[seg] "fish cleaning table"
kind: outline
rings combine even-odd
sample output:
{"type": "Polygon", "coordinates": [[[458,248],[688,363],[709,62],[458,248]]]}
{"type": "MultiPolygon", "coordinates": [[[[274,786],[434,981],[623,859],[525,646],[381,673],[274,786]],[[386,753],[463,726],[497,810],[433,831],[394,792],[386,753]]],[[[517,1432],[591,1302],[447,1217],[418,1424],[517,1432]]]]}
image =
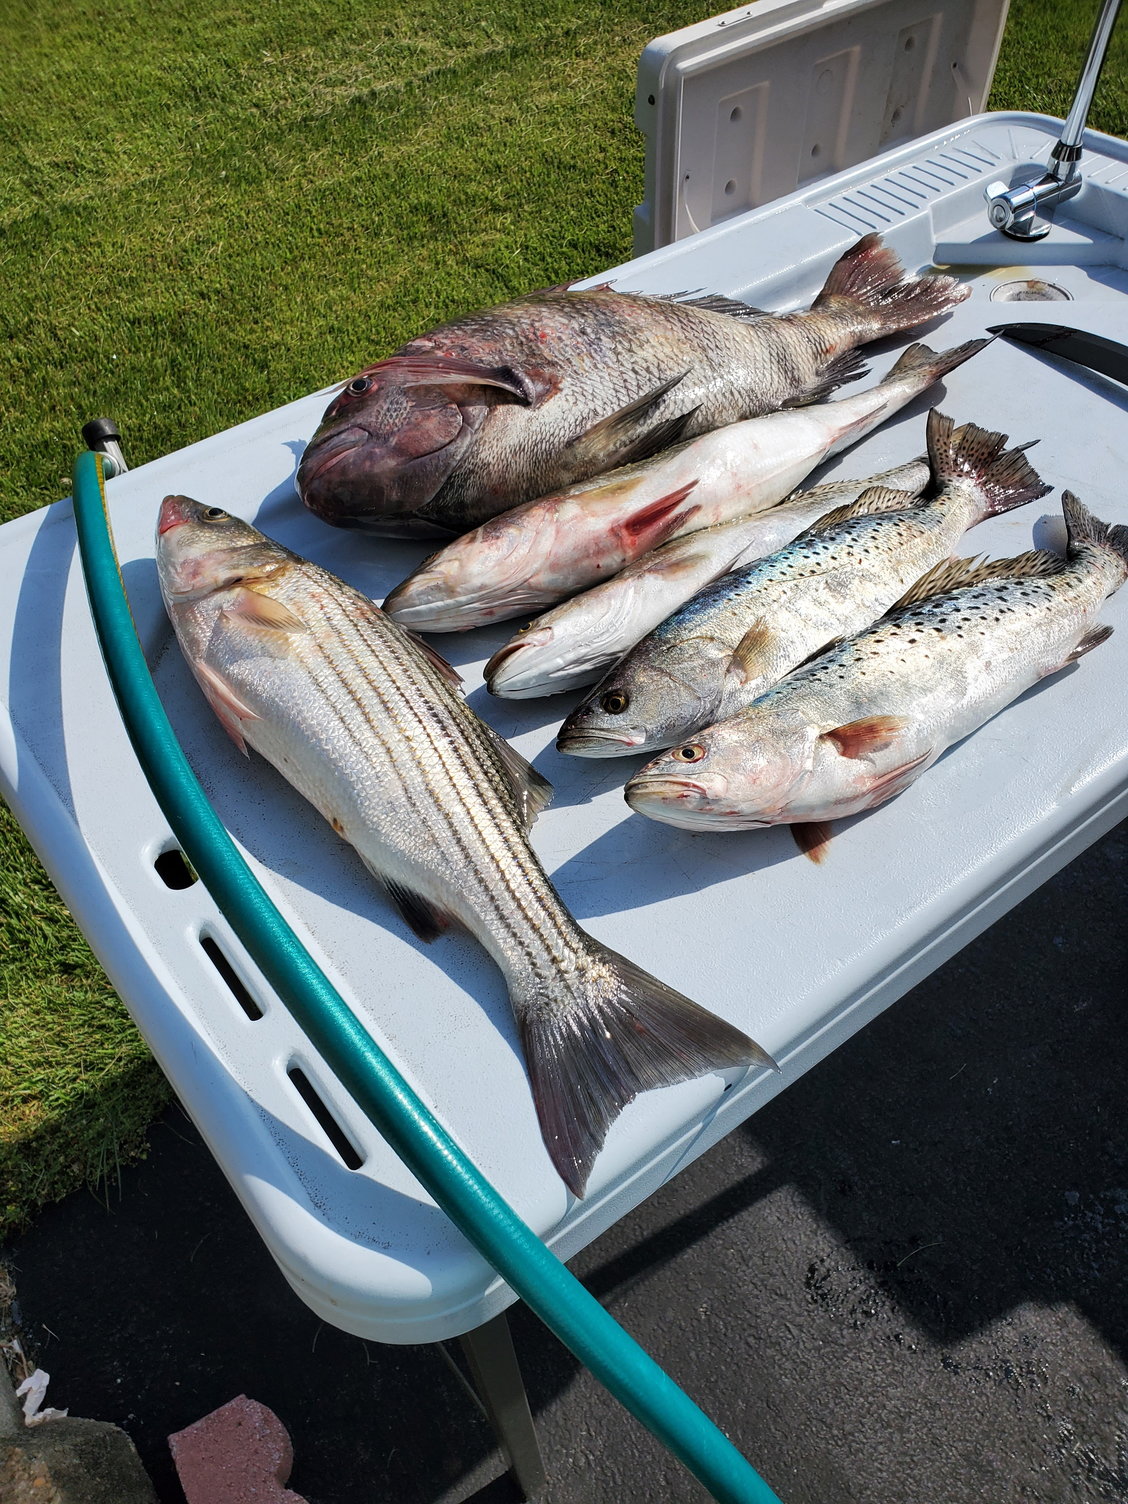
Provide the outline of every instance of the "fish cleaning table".
{"type": "MultiPolygon", "coordinates": [[[[613,1126],[582,1202],[569,1196],[542,1147],[503,980],[474,940],[456,932],[423,946],[329,826],[259,758],[242,759],[206,705],[179,654],[160,603],[152,552],[158,502],[174,491],[235,511],[379,600],[429,551],[428,545],[331,530],[302,509],[293,491],[295,464],[328,399],[322,391],[108,482],[110,513],[133,611],[161,696],[205,789],[261,880],[341,994],[487,1177],[562,1258],[576,1252],[858,1029],[1128,813],[1128,727],[1122,707],[1128,667],[1128,589],[1105,605],[1112,640],[1002,712],[885,808],[841,824],[821,867],[800,856],[787,829],[693,836],[631,814],[621,788],[641,759],[576,760],[554,752],[556,727],[576,699],[494,701],[482,687],[481,665],[511,633],[511,624],[433,641],[463,672],[469,703],[551,779],[557,795],[534,829],[532,842],[572,912],[594,935],[746,1030],[779,1060],[781,1071],[710,1076],[640,1097],[613,1126]]],[[[64,501],[0,528],[0,785],[122,997],[292,1287],[326,1321],[367,1339],[416,1344],[469,1332],[501,1314],[513,1297],[378,1137],[259,975],[200,882],[187,884],[168,828],[135,762],[100,661],[79,568],[71,507],[64,501]]],[[[943,259],[973,284],[972,297],[923,337],[946,349],[1020,313],[1045,321],[1048,309],[1003,307],[1052,288],[1064,321],[1128,341],[1128,147],[1090,135],[1085,187],[1038,246],[1018,247],[989,229],[981,197],[986,182],[1044,162],[1060,126],[1039,116],[997,115],[972,119],[596,278],[642,292],[708,288],[775,310],[808,304],[835,258],[860,235],[878,229],[912,272],[943,259]]],[[[1128,391],[998,341],[947,379],[942,411],[1040,444],[1031,456],[1054,496],[981,526],[964,551],[1015,554],[1030,546],[1032,523],[1070,487],[1104,520],[1127,522],[1128,391]]],[[[927,400],[919,401],[821,473],[866,476],[921,453],[927,400]]],[[[871,380],[886,372],[908,338],[870,352],[871,380]]]]}

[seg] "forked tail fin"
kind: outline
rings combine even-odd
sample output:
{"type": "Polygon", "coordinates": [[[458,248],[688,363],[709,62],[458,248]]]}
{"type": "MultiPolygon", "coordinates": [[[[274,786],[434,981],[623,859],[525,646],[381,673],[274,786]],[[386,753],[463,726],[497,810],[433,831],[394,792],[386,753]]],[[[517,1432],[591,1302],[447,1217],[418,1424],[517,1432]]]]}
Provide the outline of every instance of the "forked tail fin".
{"type": "Polygon", "coordinates": [[[613,951],[588,937],[591,948],[583,986],[574,989],[566,1007],[550,1003],[530,1007],[527,999],[514,997],[542,1136],[557,1171],[576,1197],[583,1196],[591,1167],[615,1118],[639,1092],[687,1080],[718,1070],[751,1065],[775,1066],[770,1057],[744,1033],[669,987],[613,951]]]}
{"type": "Polygon", "coordinates": [[[1004,512],[1047,494],[1052,488],[1043,482],[1025,457],[1026,444],[1006,450],[1007,435],[985,430],[970,422],[956,429],[952,421],[933,408],[927,419],[927,444],[934,485],[941,490],[948,481],[964,480],[976,490],[978,508],[973,520],[977,521],[1004,512]]]}
{"type": "Polygon", "coordinates": [[[1069,551],[1071,556],[1075,554],[1079,546],[1086,543],[1096,545],[1113,557],[1119,570],[1128,577],[1128,527],[1122,524],[1108,525],[1090,512],[1074,493],[1065,490],[1062,499],[1063,509],[1069,540],[1069,551]]]}
{"type": "Polygon", "coordinates": [[[867,338],[872,339],[912,328],[948,312],[968,297],[972,288],[947,275],[933,274],[918,278],[905,278],[902,265],[894,252],[883,245],[878,234],[868,234],[842,256],[833,268],[813,307],[820,310],[836,307],[848,307],[856,316],[860,330],[868,330],[867,338]]]}

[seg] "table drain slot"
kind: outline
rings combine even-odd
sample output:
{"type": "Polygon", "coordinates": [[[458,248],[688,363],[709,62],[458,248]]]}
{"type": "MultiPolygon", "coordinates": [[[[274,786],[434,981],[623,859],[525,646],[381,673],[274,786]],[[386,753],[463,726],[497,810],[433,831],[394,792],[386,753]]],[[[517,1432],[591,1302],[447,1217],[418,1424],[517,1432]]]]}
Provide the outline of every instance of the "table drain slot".
{"type": "Polygon", "coordinates": [[[347,1168],[357,1170],[363,1165],[364,1160],[306,1074],[298,1066],[290,1066],[287,1071],[288,1076],[300,1096],[347,1168]]]}
{"type": "Polygon", "coordinates": [[[257,1020],[263,1017],[263,1011],[230,962],[220,946],[212,936],[200,935],[200,944],[248,1018],[257,1020]]]}
{"type": "Polygon", "coordinates": [[[182,851],[175,846],[161,852],[156,858],[153,865],[158,875],[167,887],[174,890],[181,890],[192,886],[198,881],[198,877],[182,851]]]}

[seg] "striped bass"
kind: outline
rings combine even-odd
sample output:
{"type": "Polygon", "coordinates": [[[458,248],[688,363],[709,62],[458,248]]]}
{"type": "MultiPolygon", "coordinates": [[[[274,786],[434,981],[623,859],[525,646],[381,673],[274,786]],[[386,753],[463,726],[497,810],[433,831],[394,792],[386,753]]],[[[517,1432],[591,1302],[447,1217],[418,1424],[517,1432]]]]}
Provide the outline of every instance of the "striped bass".
{"type": "Polygon", "coordinates": [[[252,748],[274,765],[356,851],[420,938],[431,941],[454,919],[482,942],[505,976],[520,1030],[541,1131],[553,1164],[574,1194],[582,1196],[592,1164],[613,1119],[638,1092],[717,1070],[772,1063],[759,1046],[734,1027],[655,979],[584,932],[563,905],[529,845],[526,831],[551,794],[550,785],[462,702],[456,672],[351,587],[219,508],[171,495],[161,504],[156,559],[165,606],[190,668],[219,720],[244,753],[252,748]]]}
{"type": "Polygon", "coordinates": [[[770,508],[686,534],[647,553],[612,578],[564,602],[526,626],[493,655],[483,670],[488,689],[501,698],[522,698],[549,695],[591,684],[699,589],[727,571],[777,551],[831,510],[858,500],[866,492],[890,489],[911,497],[920,493],[929,478],[929,466],[921,459],[866,479],[831,482],[792,496],[770,508]]]}
{"type": "Polygon", "coordinates": [[[934,410],[927,420],[927,446],[935,493],[923,502],[890,494],[888,511],[863,496],[853,507],[829,514],[778,553],[730,572],[707,586],[633,649],[565,720],[556,743],[561,751],[588,757],[616,756],[670,746],[697,730],[739,712],[797,666],[838,639],[857,633],[885,614],[918,578],[950,555],[963,530],[1048,492],[1019,447],[1006,450],[1006,436],[967,424],[956,430],[950,420],[934,410]]]}
{"type": "Polygon", "coordinates": [[[746,514],[771,508],[803,481],[818,464],[858,441],[991,341],[979,338],[938,354],[923,343],[910,346],[878,385],[839,400],[752,418],[720,428],[645,461],[507,510],[448,544],[429,558],[389,594],[382,605],[401,625],[420,631],[462,631],[550,606],[612,576],[661,543],[746,514]]]}
{"type": "Polygon", "coordinates": [[[816,401],[864,372],[856,347],[918,326],[952,310],[971,290],[946,274],[907,279],[894,252],[871,233],[840,255],[811,309],[772,315],[726,296],[652,296],[602,287],[554,287],[444,324],[361,371],[333,399],[302,457],[295,482],[304,504],[328,522],[395,535],[457,535],[508,508],[657,452],[667,445],[755,415],[816,401]]]}
{"type": "Polygon", "coordinates": [[[1067,491],[1062,502],[1069,536],[1067,557],[1044,551],[983,563],[949,559],[915,585],[904,603],[878,623],[796,671],[739,715],[712,726],[646,765],[627,784],[626,800],[640,814],[694,831],[722,831],[790,822],[803,849],[819,859],[829,835],[825,822],[874,808],[907,788],[953,744],[965,737],[1041,679],[1057,672],[1106,640],[1113,629],[1096,621],[1103,603],[1128,577],[1128,527],[1104,525],[1067,491]]]}

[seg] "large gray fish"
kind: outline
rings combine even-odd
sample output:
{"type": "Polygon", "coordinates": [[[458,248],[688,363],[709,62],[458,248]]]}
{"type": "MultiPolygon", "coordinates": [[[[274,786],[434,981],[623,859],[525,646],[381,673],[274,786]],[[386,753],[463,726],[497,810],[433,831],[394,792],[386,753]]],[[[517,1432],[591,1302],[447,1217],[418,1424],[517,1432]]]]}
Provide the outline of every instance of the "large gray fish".
{"type": "Polygon", "coordinates": [[[864,497],[840,519],[833,512],[777,553],[724,575],[705,588],[633,649],[564,722],[558,740],[559,749],[576,755],[598,757],[656,750],[737,712],[832,641],[860,631],[884,614],[922,574],[950,555],[962,532],[977,522],[1047,493],[1020,449],[1005,450],[1006,436],[966,424],[956,432],[950,420],[933,410],[927,424],[928,454],[937,493],[921,503],[891,498],[892,511],[876,510],[864,497]]]}
{"type": "Polygon", "coordinates": [[[894,253],[869,234],[838,260],[810,311],[773,316],[724,297],[678,299],[617,292],[608,287],[554,288],[445,324],[356,375],[330,404],[299,465],[296,486],[305,505],[329,522],[395,535],[456,535],[517,504],[649,455],[674,442],[744,418],[819,399],[862,372],[856,346],[920,325],[954,308],[971,290],[945,275],[906,279],[894,253]]]}
{"type": "Polygon", "coordinates": [[[612,578],[560,604],[525,627],[493,655],[483,670],[488,689],[501,698],[523,698],[549,695],[593,684],[641,639],[706,584],[723,573],[778,550],[828,512],[858,500],[865,493],[894,491],[908,498],[920,493],[929,478],[928,463],[919,459],[867,479],[832,482],[795,495],[769,509],[686,534],[647,553],[612,578]]]}
{"type": "Polygon", "coordinates": [[[454,918],[473,933],[503,970],[521,1033],[539,1121],[551,1159],[572,1192],[582,1196],[590,1168],[613,1119],[638,1092],[721,1069],[772,1063],[750,1038],[587,935],[566,910],[528,844],[526,830],[551,793],[547,783],[463,703],[453,670],[351,587],[218,508],[171,495],[162,504],[158,526],[158,569],[166,607],[190,667],[221,722],[242,749],[253,748],[274,765],[356,851],[390,894],[417,935],[431,941],[454,918]]]}
{"type": "Polygon", "coordinates": [[[422,631],[460,631],[549,606],[613,575],[662,542],[744,514],[773,507],[825,459],[855,443],[991,341],[979,339],[938,354],[922,343],[907,348],[879,384],[836,401],[755,417],[711,431],[650,459],[510,509],[455,539],[424,562],[386,597],[383,608],[403,626],[422,631]]]}
{"type": "Polygon", "coordinates": [[[1095,621],[1102,604],[1128,577],[1128,527],[1104,525],[1067,491],[1063,503],[1069,538],[1067,558],[1043,551],[984,564],[949,559],[912,588],[909,600],[880,622],[796,671],[738,716],[713,725],[649,763],[627,783],[626,799],[640,814],[687,829],[724,831],[793,822],[800,845],[818,858],[828,836],[824,822],[874,808],[904,790],[950,746],[962,739],[1042,678],[1068,665],[1107,639],[1112,629],[1095,621]]]}

